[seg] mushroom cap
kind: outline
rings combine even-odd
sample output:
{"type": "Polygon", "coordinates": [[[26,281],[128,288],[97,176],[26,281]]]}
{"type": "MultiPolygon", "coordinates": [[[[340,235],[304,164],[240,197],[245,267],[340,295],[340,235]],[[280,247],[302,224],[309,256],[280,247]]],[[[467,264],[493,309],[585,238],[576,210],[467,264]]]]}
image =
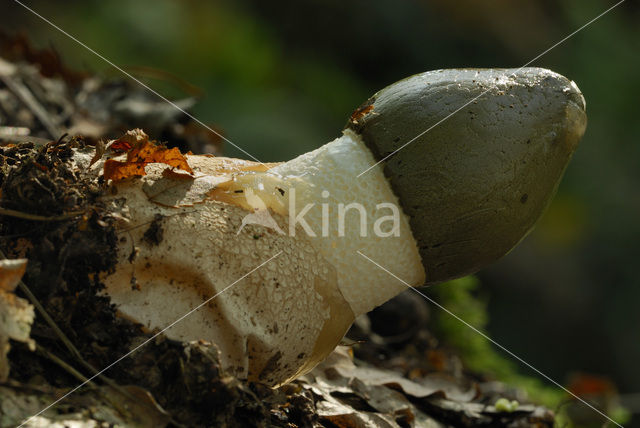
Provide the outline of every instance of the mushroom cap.
{"type": "Polygon", "coordinates": [[[431,71],[409,77],[379,91],[354,112],[346,127],[360,135],[376,159],[384,161],[384,172],[410,221],[412,231],[417,242],[426,272],[427,284],[437,283],[475,272],[506,254],[529,232],[548,204],[586,127],[585,101],[575,83],[552,71],[540,68],[516,69],[459,69],[431,71]]]}

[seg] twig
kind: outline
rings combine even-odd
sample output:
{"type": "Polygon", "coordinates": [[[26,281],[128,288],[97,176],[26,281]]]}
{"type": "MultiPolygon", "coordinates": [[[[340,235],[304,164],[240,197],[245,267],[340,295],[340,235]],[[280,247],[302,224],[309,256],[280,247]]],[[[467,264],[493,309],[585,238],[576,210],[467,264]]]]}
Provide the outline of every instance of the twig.
{"type": "Polygon", "coordinates": [[[36,348],[36,352],[45,357],[49,359],[62,368],[78,380],[82,382],[86,382],[91,384],[93,386],[97,386],[92,382],[88,381],[86,377],[65,361],[41,346],[37,344],[36,348]]]}
{"type": "Polygon", "coordinates": [[[144,77],[155,79],[173,84],[178,88],[187,94],[192,97],[202,97],[204,93],[203,89],[192,84],[178,76],[165,70],[144,66],[126,66],[125,69],[130,71],[132,74],[144,77]]]}
{"type": "Polygon", "coordinates": [[[26,213],[19,211],[0,207],[0,215],[8,216],[27,220],[38,221],[61,221],[70,219],[78,216],[85,213],[85,211],[79,211],[69,212],[62,215],[56,216],[43,216],[34,214],[26,213]]]}
{"type": "MultiPolygon", "coordinates": [[[[51,327],[73,357],[94,375],[96,375],[104,382],[119,393],[137,403],[151,409],[157,410],[147,403],[140,403],[139,399],[127,391],[114,381],[97,370],[82,357],[79,351],[61,330],[26,284],[21,279],[18,284],[19,288],[24,292],[46,322],[51,327]]],[[[74,368],[58,357],[40,346],[35,349],[44,356],[50,359],[82,382],[86,382],[88,379],[74,368]]],[[[125,412],[118,404],[109,399],[108,395],[103,392],[101,392],[109,402],[121,412],[125,412]]],[[[177,426],[182,426],[170,417],[169,420],[177,426]]],[[[1,249],[0,256],[4,259],[8,259],[1,249]]]]}
{"type": "Polygon", "coordinates": [[[56,394],[59,388],[56,388],[48,384],[42,385],[38,385],[31,383],[22,383],[10,378],[2,382],[0,382],[0,386],[8,387],[8,388],[24,390],[35,392],[43,394],[56,394]]]}
{"type": "MultiPolygon", "coordinates": [[[[80,381],[85,382],[95,387],[96,385],[79,372],[73,367],[57,356],[41,346],[36,346],[36,352],[55,363],[70,374],[80,381]]],[[[96,388],[99,394],[103,396],[115,408],[123,415],[129,415],[130,413],[117,402],[110,398],[106,391],[96,388]]],[[[128,398],[136,401],[135,397],[127,391],[123,389],[113,381],[109,379],[107,383],[113,388],[128,398]]]]}
{"type": "MultiPolygon", "coordinates": [[[[0,78],[10,91],[11,91],[24,103],[43,125],[52,138],[55,139],[60,135],[60,131],[57,127],[51,120],[48,113],[36,99],[27,87],[17,78],[13,78],[12,73],[5,72],[0,74],[0,78]]],[[[4,70],[8,70],[6,66],[4,70]]]]}
{"type": "MultiPolygon", "coordinates": [[[[78,350],[62,331],[48,313],[43,306],[25,283],[20,279],[18,286],[22,292],[24,292],[27,297],[36,308],[47,324],[51,327],[70,353],[86,367],[94,373],[98,371],[84,360],[78,350]]],[[[0,252],[0,256],[4,259],[8,259],[1,249],[0,252]]]]}

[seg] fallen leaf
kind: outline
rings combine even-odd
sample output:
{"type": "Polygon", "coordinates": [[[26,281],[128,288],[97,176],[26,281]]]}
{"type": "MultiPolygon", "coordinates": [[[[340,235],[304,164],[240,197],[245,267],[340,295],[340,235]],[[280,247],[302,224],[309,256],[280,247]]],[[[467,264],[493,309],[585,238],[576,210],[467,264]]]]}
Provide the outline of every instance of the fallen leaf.
{"type": "Polygon", "coordinates": [[[129,395],[133,395],[134,399],[106,386],[81,391],[66,398],[64,402],[50,408],[46,407],[63,395],[66,390],[50,388],[39,388],[32,385],[25,385],[10,381],[0,386],[0,427],[17,426],[29,419],[25,426],[34,427],[46,426],[56,428],[70,427],[77,428],[93,428],[107,426],[129,427],[134,428],[157,427],[161,428],[171,424],[171,417],[158,404],[148,391],[136,386],[121,386],[129,395]]]}
{"type": "Polygon", "coordinates": [[[365,385],[378,385],[400,391],[409,396],[417,398],[424,398],[432,396],[439,396],[462,402],[470,402],[479,394],[475,385],[462,385],[452,377],[442,374],[435,373],[427,376],[419,382],[410,380],[395,372],[372,367],[360,367],[355,365],[346,350],[339,347],[330,355],[326,361],[318,366],[319,371],[325,368],[332,379],[357,379],[365,385]]]}
{"type": "Polygon", "coordinates": [[[145,167],[146,163],[134,163],[122,162],[110,159],[105,161],[104,168],[104,176],[106,180],[120,181],[124,179],[139,176],[145,176],[145,167]]]}
{"type": "Polygon", "coordinates": [[[35,349],[35,343],[30,337],[30,329],[34,319],[34,308],[26,300],[16,296],[13,292],[24,273],[26,268],[27,259],[17,259],[13,260],[4,260],[0,261],[0,376],[0,382],[4,381],[8,378],[9,370],[9,363],[7,357],[10,348],[9,339],[26,343],[32,350],[35,349]]]}
{"type": "Polygon", "coordinates": [[[142,189],[149,199],[153,202],[160,205],[170,207],[191,207],[195,204],[202,203],[208,199],[211,192],[223,183],[229,182],[232,178],[229,174],[211,175],[196,172],[193,176],[169,170],[160,171],[158,166],[150,166],[147,170],[147,174],[144,179],[142,189]]]}
{"type": "Polygon", "coordinates": [[[597,395],[617,395],[617,389],[614,383],[607,377],[584,373],[579,373],[571,376],[568,388],[572,393],[580,397],[587,397],[597,395]]]}
{"type": "Polygon", "coordinates": [[[457,380],[438,373],[428,375],[417,382],[411,381],[390,370],[356,364],[346,348],[338,347],[329,357],[310,372],[297,380],[303,388],[312,392],[316,398],[316,411],[320,419],[340,427],[394,427],[405,426],[441,428],[445,426],[471,427],[476,426],[533,426],[548,427],[553,426],[553,413],[542,407],[524,403],[509,413],[501,412],[493,406],[474,401],[479,392],[475,385],[469,387],[457,380]]]}
{"type": "Polygon", "coordinates": [[[103,140],[98,140],[95,145],[95,153],[90,162],[89,166],[91,166],[99,160],[101,159],[105,152],[105,144],[103,140]]]}
{"type": "Polygon", "coordinates": [[[117,140],[112,143],[109,147],[112,151],[119,153],[123,153],[131,149],[132,147],[130,143],[125,141],[119,140],[117,140]]]}
{"type": "Polygon", "coordinates": [[[166,169],[162,172],[162,176],[165,178],[175,180],[192,180],[195,178],[194,175],[185,172],[181,172],[173,169],[166,169]]]}
{"type": "Polygon", "coordinates": [[[359,367],[354,364],[347,348],[338,347],[329,357],[311,372],[301,378],[303,388],[309,389],[320,398],[316,403],[317,412],[319,416],[335,425],[343,427],[396,427],[409,425],[419,427],[444,427],[440,423],[416,407],[407,394],[389,387],[371,379],[400,378],[396,373],[387,370],[368,367],[359,367]]]}
{"type": "Polygon", "coordinates": [[[170,149],[160,145],[156,145],[153,141],[149,141],[148,136],[141,130],[138,129],[129,131],[121,138],[110,144],[111,150],[117,152],[126,150],[127,155],[125,161],[110,159],[106,160],[104,166],[104,177],[108,180],[118,181],[133,177],[145,176],[145,165],[152,163],[161,163],[185,171],[191,175],[193,172],[184,155],[176,148],[170,149]]]}
{"type": "Polygon", "coordinates": [[[148,135],[141,129],[137,128],[135,129],[129,130],[120,138],[112,144],[120,144],[122,147],[127,146],[130,148],[148,141],[148,135]]]}
{"type": "Polygon", "coordinates": [[[110,387],[106,386],[102,387],[103,391],[107,391],[107,395],[111,404],[118,403],[120,407],[128,409],[132,418],[129,424],[137,423],[139,427],[164,427],[168,425],[171,420],[170,416],[157,402],[149,391],[136,385],[128,385],[120,387],[131,396],[124,395],[110,387]],[[136,399],[133,402],[131,395],[136,399]]]}
{"type": "Polygon", "coordinates": [[[27,259],[18,259],[10,260],[6,259],[0,261],[0,291],[10,292],[14,291],[18,283],[26,271],[27,259]]]}

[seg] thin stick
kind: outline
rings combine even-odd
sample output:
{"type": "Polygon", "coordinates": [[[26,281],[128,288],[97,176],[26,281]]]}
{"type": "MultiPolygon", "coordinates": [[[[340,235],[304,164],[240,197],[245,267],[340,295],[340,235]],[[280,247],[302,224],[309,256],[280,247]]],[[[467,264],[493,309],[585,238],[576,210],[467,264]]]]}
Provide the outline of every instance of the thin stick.
{"type": "MultiPolygon", "coordinates": [[[[69,352],[90,371],[94,374],[98,371],[84,360],[79,351],[73,344],[50,316],[43,306],[25,283],[21,279],[18,283],[20,290],[25,293],[25,294],[38,311],[50,328],[52,328],[58,337],[63,343],[69,352]]],[[[7,259],[6,255],[0,249],[0,255],[3,259],[7,259]]]]}
{"type": "MultiPolygon", "coordinates": [[[[90,383],[93,378],[98,377],[104,382],[119,393],[135,402],[139,403],[139,399],[124,389],[114,381],[97,370],[82,357],[79,351],[67,337],[49,315],[39,301],[24,282],[21,279],[18,284],[20,288],[27,296],[47,323],[54,331],[63,343],[67,349],[93,376],[89,380],[74,368],[70,365],[44,348],[38,345],[36,349],[40,354],[50,359],[79,380],[85,383],[90,383]]],[[[120,408],[118,404],[109,399],[107,395],[101,392],[119,411],[124,412],[124,410],[120,408]]],[[[7,259],[4,253],[0,249],[0,255],[3,259],[7,259]]],[[[144,407],[153,408],[147,403],[143,403],[144,407]]],[[[169,419],[175,423],[172,418],[169,419]]]]}
{"type": "MultiPolygon", "coordinates": [[[[36,347],[36,352],[41,355],[49,359],[80,381],[87,381],[86,377],[72,366],[59,357],[49,351],[38,344],[36,347]]],[[[92,386],[97,386],[91,382],[90,382],[92,386]]]]}
{"type": "MultiPolygon", "coordinates": [[[[94,384],[81,373],[62,359],[41,346],[36,346],[36,352],[55,363],[74,377],[82,382],[86,382],[95,387],[98,387],[94,384]]],[[[123,415],[129,415],[130,413],[117,402],[110,398],[106,391],[96,388],[99,394],[103,396],[114,407],[123,415]]],[[[128,398],[137,401],[135,397],[123,389],[113,381],[109,380],[109,385],[128,398]]]]}
{"type": "Polygon", "coordinates": [[[14,79],[12,76],[4,74],[0,74],[0,79],[4,82],[8,89],[14,93],[29,109],[39,120],[53,139],[59,138],[60,131],[55,123],[51,119],[48,113],[36,99],[29,89],[17,78],[14,79]]]}
{"type": "Polygon", "coordinates": [[[61,221],[70,219],[76,217],[85,213],[85,211],[77,211],[66,213],[62,215],[56,216],[43,216],[34,214],[26,213],[15,210],[0,207],[0,215],[8,216],[27,220],[48,222],[49,221],[61,221]]]}

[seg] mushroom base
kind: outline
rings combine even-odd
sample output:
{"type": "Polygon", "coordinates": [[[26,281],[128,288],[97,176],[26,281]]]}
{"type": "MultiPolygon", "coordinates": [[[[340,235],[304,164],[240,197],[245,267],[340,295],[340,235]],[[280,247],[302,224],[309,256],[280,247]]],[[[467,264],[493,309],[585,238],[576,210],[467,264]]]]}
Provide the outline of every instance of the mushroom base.
{"type": "MultiPolygon", "coordinates": [[[[336,269],[322,257],[304,234],[292,237],[255,225],[241,226],[247,211],[235,205],[208,198],[197,203],[168,206],[159,203],[152,189],[177,181],[162,174],[166,167],[158,163],[146,166],[147,176],[117,185],[117,195],[110,197],[114,209],[120,209],[123,216],[129,219],[120,226],[119,261],[114,273],[104,277],[105,291],[121,314],[138,322],[153,331],[162,329],[169,338],[185,341],[202,340],[214,342],[220,347],[223,367],[239,378],[262,382],[274,386],[287,382],[311,369],[335,348],[356,317],[338,288],[336,269]]],[[[217,178],[230,162],[222,158],[189,157],[194,172],[217,178]]],[[[288,228],[287,219],[275,213],[273,217],[283,230],[288,228]]]]}

